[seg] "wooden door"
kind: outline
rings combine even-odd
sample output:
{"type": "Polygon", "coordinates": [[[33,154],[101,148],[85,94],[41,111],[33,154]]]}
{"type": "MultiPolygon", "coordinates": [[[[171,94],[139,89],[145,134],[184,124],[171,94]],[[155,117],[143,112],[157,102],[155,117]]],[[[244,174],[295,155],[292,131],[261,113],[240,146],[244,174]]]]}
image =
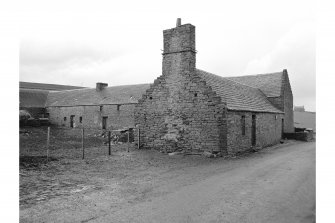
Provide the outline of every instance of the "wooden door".
{"type": "Polygon", "coordinates": [[[70,127],[73,128],[74,126],[74,119],[75,115],[71,115],[70,118],[70,127]]]}

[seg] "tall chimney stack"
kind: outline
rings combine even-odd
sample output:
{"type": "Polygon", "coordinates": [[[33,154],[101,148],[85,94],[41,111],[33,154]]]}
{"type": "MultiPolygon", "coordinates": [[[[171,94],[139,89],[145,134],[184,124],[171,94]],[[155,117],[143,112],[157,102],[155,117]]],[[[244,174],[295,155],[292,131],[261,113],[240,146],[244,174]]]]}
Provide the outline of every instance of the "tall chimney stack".
{"type": "Polygon", "coordinates": [[[176,25],[176,27],[181,26],[181,18],[177,18],[176,25]]]}

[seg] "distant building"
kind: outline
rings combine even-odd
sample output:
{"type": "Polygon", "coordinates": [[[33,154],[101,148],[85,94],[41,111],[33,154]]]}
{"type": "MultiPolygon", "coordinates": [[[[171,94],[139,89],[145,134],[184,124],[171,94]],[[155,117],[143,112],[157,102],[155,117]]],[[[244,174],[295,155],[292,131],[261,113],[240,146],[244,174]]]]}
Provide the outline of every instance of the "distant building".
{"type": "Polygon", "coordinates": [[[28,111],[34,118],[46,117],[46,105],[47,97],[50,91],[61,91],[73,89],[79,89],[84,87],[72,86],[63,85],[49,84],[40,83],[26,82],[20,82],[19,85],[19,109],[28,111]]]}
{"type": "Polygon", "coordinates": [[[304,106],[294,106],[294,111],[303,112],[305,112],[305,110],[304,106]]]}

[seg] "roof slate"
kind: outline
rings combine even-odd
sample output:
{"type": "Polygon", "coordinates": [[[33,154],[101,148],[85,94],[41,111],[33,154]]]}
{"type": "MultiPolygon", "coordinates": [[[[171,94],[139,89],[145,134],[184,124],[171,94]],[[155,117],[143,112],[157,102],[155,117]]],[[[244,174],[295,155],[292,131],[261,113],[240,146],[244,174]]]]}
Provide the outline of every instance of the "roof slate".
{"type": "Polygon", "coordinates": [[[281,89],[283,76],[283,72],[278,72],[274,73],[263,74],[253,75],[244,76],[232,77],[227,77],[227,79],[243,84],[253,87],[258,88],[268,97],[279,97],[281,94],[281,89]]]}
{"type": "Polygon", "coordinates": [[[41,90],[27,89],[20,89],[19,94],[19,107],[23,107],[27,108],[32,107],[40,108],[44,108],[46,104],[48,93],[48,91],[41,90]]]}
{"type": "MultiPolygon", "coordinates": [[[[282,72],[270,74],[236,77],[232,77],[226,78],[219,76],[197,69],[197,73],[227,104],[228,109],[232,110],[261,112],[282,113],[279,109],[275,108],[267,98],[268,95],[276,95],[280,93],[282,72]],[[266,86],[269,81],[272,87],[266,86]],[[260,86],[259,90],[255,85],[260,86]],[[248,86],[247,83],[253,86],[248,86]]],[[[138,101],[150,86],[150,84],[140,84],[138,85],[131,85],[107,87],[101,91],[98,91],[94,88],[88,88],[55,92],[50,92],[47,101],[46,106],[50,107],[55,106],[68,106],[91,105],[114,104],[119,104],[138,103],[138,101]]]]}
{"type": "Polygon", "coordinates": [[[260,90],[256,88],[241,84],[224,77],[219,76],[197,69],[197,73],[217,94],[221,99],[227,103],[227,108],[231,110],[248,111],[260,112],[283,113],[283,112],[273,106],[264,93],[260,90]]]}
{"type": "Polygon", "coordinates": [[[48,107],[55,106],[67,106],[90,105],[113,104],[120,104],[137,103],[138,101],[150,86],[149,84],[140,84],[136,85],[129,85],[119,86],[105,87],[102,91],[98,91],[94,88],[89,88],[73,90],[62,91],[56,92],[50,92],[48,97],[47,104],[48,107]]]}

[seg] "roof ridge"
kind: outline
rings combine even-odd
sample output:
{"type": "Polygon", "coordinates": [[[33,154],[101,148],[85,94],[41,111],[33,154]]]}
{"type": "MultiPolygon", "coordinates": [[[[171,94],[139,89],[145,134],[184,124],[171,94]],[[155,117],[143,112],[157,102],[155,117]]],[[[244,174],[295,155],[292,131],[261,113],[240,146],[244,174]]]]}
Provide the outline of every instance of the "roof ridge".
{"type": "Polygon", "coordinates": [[[224,77],[208,72],[200,69],[196,69],[198,70],[209,74],[214,75],[220,78],[226,79],[228,81],[233,82],[237,84],[246,86],[257,90],[261,91],[260,89],[249,85],[245,84],[232,80],[231,81],[228,77],[224,77]]]}
{"type": "Polygon", "coordinates": [[[252,74],[248,75],[236,76],[230,76],[226,78],[229,78],[242,77],[261,76],[267,75],[280,74],[278,73],[283,74],[283,71],[279,71],[277,72],[266,73],[252,74]]]}

